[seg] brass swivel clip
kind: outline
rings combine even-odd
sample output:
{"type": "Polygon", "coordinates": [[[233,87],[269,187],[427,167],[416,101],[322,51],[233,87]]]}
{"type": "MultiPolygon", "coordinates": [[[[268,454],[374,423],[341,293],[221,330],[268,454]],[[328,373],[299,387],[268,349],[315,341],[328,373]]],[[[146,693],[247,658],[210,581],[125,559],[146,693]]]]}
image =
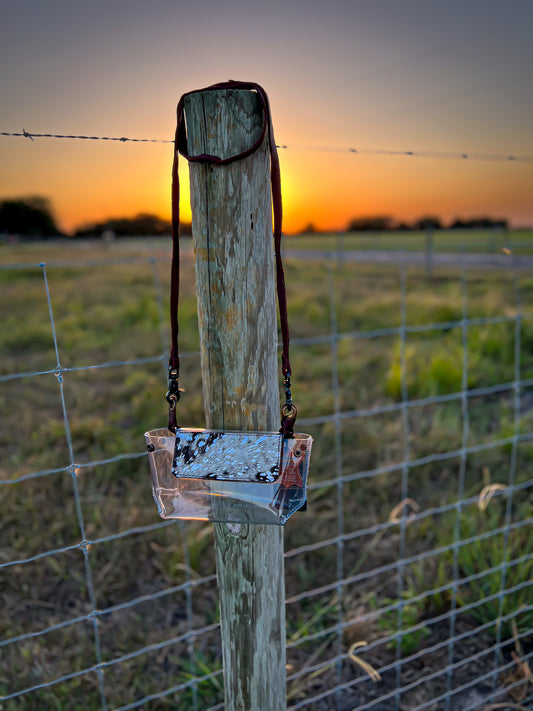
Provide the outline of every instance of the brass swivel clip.
{"type": "Polygon", "coordinates": [[[166,394],[166,399],[169,404],[171,410],[175,410],[177,402],[178,402],[183,391],[179,386],[178,376],[179,377],[177,368],[169,367],[169,375],[168,390],[166,394]]]}

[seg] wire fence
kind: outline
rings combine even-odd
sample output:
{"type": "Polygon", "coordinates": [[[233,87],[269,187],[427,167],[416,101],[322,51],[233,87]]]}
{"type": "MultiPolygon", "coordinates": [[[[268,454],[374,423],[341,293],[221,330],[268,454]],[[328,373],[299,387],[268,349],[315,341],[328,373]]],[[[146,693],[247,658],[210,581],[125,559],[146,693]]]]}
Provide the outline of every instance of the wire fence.
{"type": "MultiPolygon", "coordinates": [[[[384,149],[365,147],[314,146],[278,144],[277,148],[283,150],[296,150],[343,153],[378,156],[402,156],[409,157],[454,160],[471,160],[475,161],[533,163],[533,156],[525,154],[493,153],[470,151],[466,152],[456,151],[428,150],[384,149]]],[[[145,143],[174,143],[174,139],[148,138],[133,138],[122,136],[96,136],[73,134],[45,133],[29,132],[23,128],[21,132],[0,131],[0,136],[19,138],[23,137],[31,140],[43,138],[78,140],[145,143]]]]}
{"type": "MultiPolygon", "coordinates": [[[[431,276],[409,264],[362,265],[330,255],[329,261],[304,253],[288,258],[293,310],[296,375],[302,372],[300,390],[312,392],[299,425],[316,438],[308,513],[298,515],[286,528],[288,703],[290,709],[442,709],[527,708],[530,701],[533,616],[532,494],[533,490],[533,390],[531,276],[508,261],[499,271],[435,268],[431,276]],[[364,319],[345,310],[347,296],[366,280],[374,286],[364,305],[391,291],[395,307],[380,314],[392,324],[346,328],[364,319]],[[365,382],[373,368],[379,380],[378,345],[388,364],[389,402],[365,382]],[[450,360],[442,364],[441,388],[424,394],[424,382],[451,348],[450,360]],[[305,274],[322,277],[311,305],[306,298],[305,274]],[[448,318],[429,320],[427,310],[419,311],[419,300],[428,300],[448,318]],[[304,317],[308,307],[321,309],[323,320],[304,317]],[[359,362],[371,350],[368,373],[359,362]],[[349,406],[366,396],[365,405],[349,406]]],[[[210,524],[157,521],[140,431],[153,427],[164,385],[167,339],[165,309],[168,255],[117,257],[109,253],[101,259],[63,259],[59,262],[3,264],[0,274],[7,289],[17,289],[26,312],[36,311],[36,321],[26,325],[28,359],[19,351],[6,361],[0,384],[7,421],[3,443],[3,538],[0,568],[4,601],[1,674],[2,705],[7,709],[58,708],[160,708],[223,709],[214,553],[210,524]],[[69,348],[78,353],[69,331],[68,285],[74,283],[84,328],[102,329],[101,307],[96,325],[85,322],[92,301],[109,297],[93,289],[103,271],[129,303],[137,296],[148,321],[130,323],[136,339],[157,352],[122,358],[121,335],[107,347],[118,356],[84,366],[70,362],[69,348]],[[117,395],[126,412],[136,397],[147,419],[134,423],[108,403],[108,411],[78,423],[85,401],[130,380],[130,395],[117,395]],[[57,465],[32,468],[57,441],[59,428],[65,445],[53,454],[57,465]],[[46,324],[51,333],[52,356],[32,347],[46,324]],[[128,450],[120,439],[113,452],[108,440],[128,427],[135,432],[128,450]],[[20,412],[41,407],[48,424],[20,412]],[[83,377],[83,396],[71,389],[83,377]],[[43,360],[48,365],[31,369],[25,365],[43,360]],[[53,384],[58,403],[49,409],[53,384]]],[[[199,356],[194,348],[185,353],[190,382],[199,382],[199,356]]],[[[192,279],[187,297],[194,303],[192,279]]]]}
{"type": "MultiPolygon", "coordinates": [[[[407,244],[387,236],[330,239],[332,249],[286,249],[296,398],[303,415],[298,425],[314,437],[308,513],[297,514],[286,526],[287,697],[289,709],[489,711],[494,708],[528,708],[533,700],[531,661],[533,654],[533,289],[529,237],[490,231],[483,246],[456,242],[445,249],[430,232],[407,244]]],[[[210,524],[158,521],[149,490],[149,472],[141,434],[164,419],[168,336],[167,319],[169,248],[154,239],[147,254],[128,241],[126,255],[113,244],[51,245],[47,262],[28,263],[24,246],[14,246],[13,262],[0,265],[3,290],[0,389],[4,426],[0,435],[2,512],[0,558],[0,708],[14,709],[223,709],[223,695],[213,538],[210,524]]],[[[185,249],[182,314],[186,352],[182,353],[188,423],[203,426],[192,257],[185,249]]],[[[336,148],[315,149],[376,155],[527,162],[532,156],[336,148]]],[[[23,132],[2,136],[171,143],[159,140],[23,132]]]]}

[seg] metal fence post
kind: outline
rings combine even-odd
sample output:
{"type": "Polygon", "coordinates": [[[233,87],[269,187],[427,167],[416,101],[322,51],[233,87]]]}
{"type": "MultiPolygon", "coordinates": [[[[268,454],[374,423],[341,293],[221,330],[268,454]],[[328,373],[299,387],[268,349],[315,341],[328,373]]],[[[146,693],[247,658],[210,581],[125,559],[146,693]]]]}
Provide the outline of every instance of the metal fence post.
{"type": "Polygon", "coordinates": [[[337,265],[337,269],[341,269],[344,263],[345,237],[345,233],[339,231],[336,236],[336,249],[337,265]]]}
{"type": "Polygon", "coordinates": [[[434,239],[434,231],[432,226],[428,225],[426,228],[425,238],[426,248],[425,252],[426,272],[426,277],[431,279],[433,270],[433,261],[434,239]]]}
{"type": "MultiPolygon", "coordinates": [[[[231,430],[279,430],[279,388],[275,283],[272,227],[269,150],[267,137],[261,148],[249,157],[227,165],[190,164],[192,223],[196,260],[196,278],[203,382],[207,427],[231,430]]],[[[283,528],[276,526],[215,524],[215,536],[223,655],[226,711],[281,711],[286,708],[285,671],[285,601],[283,547],[283,528]]],[[[255,92],[237,89],[190,93],[185,102],[189,154],[194,155],[205,153],[225,158],[239,153],[252,145],[260,134],[263,118],[261,104],[255,92]]]]}

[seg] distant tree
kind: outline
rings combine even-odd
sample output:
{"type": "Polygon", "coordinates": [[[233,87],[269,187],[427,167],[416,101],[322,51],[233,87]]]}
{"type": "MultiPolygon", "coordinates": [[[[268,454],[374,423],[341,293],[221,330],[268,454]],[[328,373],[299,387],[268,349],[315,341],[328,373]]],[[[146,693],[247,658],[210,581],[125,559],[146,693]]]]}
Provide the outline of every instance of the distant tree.
{"type": "Polygon", "coordinates": [[[452,229],[464,229],[468,227],[467,223],[464,221],[460,219],[455,219],[452,223],[451,221],[449,228],[452,229]]]}
{"type": "Polygon", "coordinates": [[[413,229],[414,229],[413,226],[406,222],[402,221],[396,224],[394,228],[397,231],[409,231],[413,229]]]}
{"type": "Polygon", "coordinates": [[[44,197],[29,197],[28,198],[8,199],[0,202],[0,232],[29,236],[37,236],[46,237],[59,234],[58,228],[55,222],[50,202],[44,197]]]}
{"type": "MultiPolygon", "coordinates": [[[[103,222],[95,223],[82,226],[77,229],[75,233],[76,237],[97,236],[113,233],[116,237],[141,236],[147,237],[168,234],[172,233],[172,226],[170,222],[164,220],[153,214],[142,213],[134,217],[127,217],[111,218],[103,222]]],[[[181,222],[180,229],[182,234],[191,234],[191,224],[181,222]]]]}
{"type": "Polygon", "coordinates": [[[496,219],[485,216],[473,218],[466,220],[456,219],[450,224],[450,229],[491,229],[496,228],[507,229],[508,225],[507,219],[503,218],[496,219]]]}
{"type": "Polygon", "coordinates": [[[413,229],[417,230],[438,229],[442,229],[441,219],[435,216],[424,216],[415,221],[413,225],[413,229]]]}
{"type": "Polygon", "coordinates": [[[387,231],[391,229],[393,225],[393,220],[388,216],[369,216],[365,217],[355,218],[350,221],[347,227],[347,232],[360,231],[387,231]]]}
{"type": "Polygon", "coordinates": [[[301,230],[299,234],[313,234],[317,233],[317,229],[314,223],[310,222],[301,230]]]}

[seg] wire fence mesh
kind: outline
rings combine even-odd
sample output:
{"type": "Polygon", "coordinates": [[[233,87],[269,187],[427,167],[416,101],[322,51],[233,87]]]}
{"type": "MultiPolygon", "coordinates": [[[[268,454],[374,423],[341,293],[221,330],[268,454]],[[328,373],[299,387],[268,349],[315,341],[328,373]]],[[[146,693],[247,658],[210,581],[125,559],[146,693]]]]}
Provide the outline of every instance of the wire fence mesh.
{"type": "MultiPolygon", "coordinates": [[[[286,257],[296,396],[302,416],[300,427],[315,437],[308,512],[297,515],[286,526],[288,705],[290,709],[412,709],[481,710],[499,702],[526,708],[530,702],[533,619],[533,347],[533,279],[518,259],[480,268],[457,256],[454,263],[433,263],[431,273],[415,262],[366,263],[337,248],[326,253],[292,252],[286,257]]],[[[152,501],[142,433],[164,419],[169,251],[157,241],[146,255],[129,242],[130,254],[119,253],[114,245],[92,244],[87,256],[64,243],[46,248],[50,259],[37,265],[21,261],[22,246],[0,270],[4,294],[0,396],[4,416],[0,489],[2,493],[0,703],[6,709],[74,708],[129,709],[223,709],[223,693],[212,531],[209,524],[159,521],[152,501]]],[[[192,255],[185,253],[182,314],[187,418],[190,425],[203,425],[192,255]]]]}

